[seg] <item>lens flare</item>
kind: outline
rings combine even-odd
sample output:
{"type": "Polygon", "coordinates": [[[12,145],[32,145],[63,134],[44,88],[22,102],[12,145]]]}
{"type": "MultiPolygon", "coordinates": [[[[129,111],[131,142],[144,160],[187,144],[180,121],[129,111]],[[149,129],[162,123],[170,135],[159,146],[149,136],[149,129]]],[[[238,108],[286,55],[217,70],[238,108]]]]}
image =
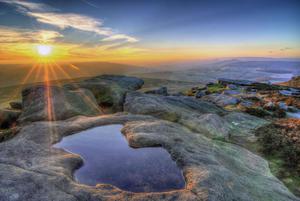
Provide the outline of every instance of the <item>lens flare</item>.
{"type": "Polygon", "coordinates": [[[37,47],[37,51],[40,56],[46,56],[50,55],[52,51],[52,47],[48,45],[38,45],[37,47]]]}

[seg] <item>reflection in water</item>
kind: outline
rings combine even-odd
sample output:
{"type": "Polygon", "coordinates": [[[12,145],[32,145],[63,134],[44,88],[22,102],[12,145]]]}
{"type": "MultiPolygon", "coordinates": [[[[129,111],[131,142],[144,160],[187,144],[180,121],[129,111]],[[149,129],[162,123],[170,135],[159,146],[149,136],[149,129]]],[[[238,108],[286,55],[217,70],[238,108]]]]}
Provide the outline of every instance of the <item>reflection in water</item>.
{"type": "Polygon", "coordinates": [[[184,188],[185,184],[183,176],[181,171],[176,164],[171,158],[167,151],[162,148],[142,148],[136,149],[129,147],[127,141],[120,131],[123,125],[109,125],[94,128],[72,135],[64,137],[62,141],[54,145],[55,147],[64,149],[67,151],[78,154],[84,159],[84,165],[75,172],[75,178],[81,183],[89,185],[95,185],[98,183],[105,183],[114,185],[124,190],[135,192],[154,192],[165,191],[184,188]]]}

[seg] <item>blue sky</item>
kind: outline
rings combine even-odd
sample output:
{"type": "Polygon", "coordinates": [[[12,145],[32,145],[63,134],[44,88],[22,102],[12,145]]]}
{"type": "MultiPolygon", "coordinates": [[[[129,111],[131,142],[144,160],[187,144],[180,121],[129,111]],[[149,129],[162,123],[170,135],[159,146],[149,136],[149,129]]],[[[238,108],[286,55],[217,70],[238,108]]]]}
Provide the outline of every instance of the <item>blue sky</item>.
{"type": "Polygon", "coordinates": [[[207,48],[211,51],[225,51],[227,46],[232,51],[246,50],[253,51],[257,48],[264,48],[265,54],[261,56],[283,56],[299,57],[300,31],[300,0],[239,0],[172,1],[153,0],[143,1],[121,1],[113,0],[109,1],[95,0],[68,0],[64,1],[46,0],[0,0],[0,27],[7,30],[12,29],[21,32],[31,30],[47,30],[57,32],[60,36],[52,40],[58,43],[71,44],[78,44],[89,47],[109,46],[109,50],[128,46],[132,48],[155,51],[166,50],[170,52],[174,50],[202,51],[207,48]],[[90,20],[90,26],[85,26],[86,20],[90,20]],[[60,24],[54,21],[63,20],[60,24]],[[284,54],[280,55],[284,50],[284,54]]]}

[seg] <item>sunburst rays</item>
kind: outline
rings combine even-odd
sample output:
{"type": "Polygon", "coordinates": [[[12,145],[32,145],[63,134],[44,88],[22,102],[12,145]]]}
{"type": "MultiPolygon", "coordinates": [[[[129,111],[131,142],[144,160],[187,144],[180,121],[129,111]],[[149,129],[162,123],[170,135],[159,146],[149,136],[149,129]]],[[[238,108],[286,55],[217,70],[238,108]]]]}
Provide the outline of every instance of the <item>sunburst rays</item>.
{"type": "MultiPolygon", "coordinates": [[[[68,83],[74,86],[74,89],[78,89],[80,88],[74,79],[64,68],[68,68],[68,70],[74,71],[78,71],[81,73],[81,69],[74,64],[68,63],[63,65],[63,66],[56,62],[50,59],[44,60],[39,60],[31,66],[19,85],[14,91],[11,96],[10,100],[15,100],[20,92],[25,87],[37,84],[45,86],[44,102],[45,100],[45,110],[46,116],[48,121],[56,121],[55,114],[55,106],[54,102],[55,102],[51,89],[52,85],[63,87],[64,83],[68,83]]],[[[95,102],[91,97],[83,92],[84,93],[79,94],[82,96],[82,100],[91,107],[97,109],[101,114],[103,111],[95,102]]],[[[84,75],[86,73],[82,73],[84,75]]]]}

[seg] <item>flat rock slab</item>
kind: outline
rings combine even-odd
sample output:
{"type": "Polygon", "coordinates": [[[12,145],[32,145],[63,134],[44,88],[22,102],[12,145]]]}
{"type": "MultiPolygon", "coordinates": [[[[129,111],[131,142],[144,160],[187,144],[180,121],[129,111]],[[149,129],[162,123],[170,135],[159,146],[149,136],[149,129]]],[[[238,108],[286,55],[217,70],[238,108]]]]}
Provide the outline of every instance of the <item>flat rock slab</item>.
{"type": "Polygon", "coordinates": [[[96,201],[129,200],[139,201],[143,200],[186,201],[204,200],[211,201],[230,201],[234,200],[253,201],[267,200],[278,201],[299,201],[281,182],[270,173],[267,161],[241,147],[227,143],[209,139],[198,133],[194,133],[179,124],[173,123],[148,116],[124,114],[117,114],[97,117],[80,117],[58,122],[36,122],[22,128],[16,137],[0,144],[0,201],[22,201],[26,200],[37,201],[45,200],[58,201],[96,201]],[[159,193],[133,193],[123,191],[111,185],[99,184],[94,187],[77,183],[72,178],[73,171],[82,165],[82,159],[77,155],[53,148],[53,144],[58,142],[65,136],[93,127],[110,124],[124,124],[122,131],[131,146],[136,147],[142,147],[161,146],[166,149],[181,168],[186,179],[186,189],[159,193]]]}

